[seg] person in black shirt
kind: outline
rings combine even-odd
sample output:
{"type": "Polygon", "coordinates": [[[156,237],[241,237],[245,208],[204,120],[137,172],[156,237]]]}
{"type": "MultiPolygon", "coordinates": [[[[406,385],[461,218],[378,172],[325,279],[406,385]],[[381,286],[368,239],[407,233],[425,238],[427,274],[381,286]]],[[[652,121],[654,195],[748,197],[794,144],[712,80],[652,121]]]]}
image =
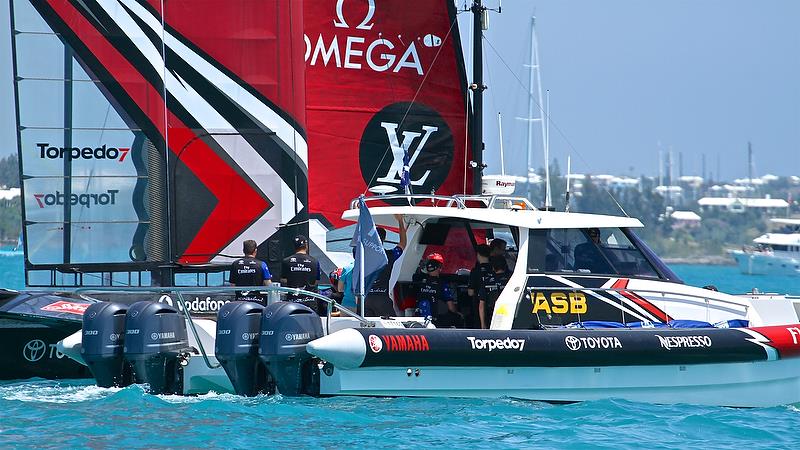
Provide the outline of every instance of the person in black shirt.
{"type": "Polygon", "coordinates": [[[484,324],[483,315],[479,307],[479,302],[486,300],[486,285],[494,283],[493,272],[489,259],[491,250],[489,245],[483,244],[477,246],[476,253],[477,263],[471,271],[467,293],[471,298],[473,311],[468,326],[475,327],[488,328],[484,324]]]}
{"type": "Polygon", "coordinates": [[[592,273],[614,273],[599,248],[602,244],[601,237],[601,231],[597,228],[590,228],[586,230],[586,234],[589,238],[589,241],[576,245],[574,252],[574,269],[580,271],[588,271],[592,273]]]}
{"type": "Polygon", "coordinates": [[[509,280],[510,275],[507,269],[507,262],[501,255],[491,256],[490,261],[492,272],[491,279],[485,286],[486,296],[479,301],[479,312],[481,320],[481,325],[484,330],[490,327],[496,301],[509,280]]]}
{"type": "MultiPolygon", "coordinates": [[[[402,215],[395,215],[398,222],[399,243],[392,250],[385,250],[387,257],[388,263],[371,285],[365,297],[365,305],[364,314],[368,317],[382,317],[395,315],[395,310],[393,302],[389,294],[389,283],[394,263],[402,254],[407,242],[407,237],[406,226],[402,215]]],[[[386,236],[386,229],[378,227],[377,231],[382,242],[385,242],[386,236]]]]}
{"type": "Polygon", "coordinates": [[[441,271],[444,264],[444,259],[440,253],[433,253],[428,255],[420,272],[414,276],[414,284],[416,288],[417,304],[417,313],[423,317],[431,317],[434,325],[441,328],[446,327],[463,327],[463,317],[457,312],[455,297],[449,283],[441,278],[441,271]]]}
{"type": "MultiPolygon", "coordinates": [[[[271,275],[267,267],[266,263],[255,258],[257,250],[257,243],[253,240],[246,240],[243,244],[243,249],[244,257],[236,260],[231,265],[229,282],[234,286],[267,286],[271,284],[271,275]]],[[[236,291],[236,300],[241,301],[251,301],[266,304],[266,296],[259,292],[255,291],[236,291]]]]}
{"type": "MultiPolygon", "coordinates": [[[[320,269],[318,261],[313,257],[308,254],[308,242],[304,235],[297,235],[294,240],[295,253],[287,258],[283,259],[281,267],[281,282],[284,287],[297,288],[317,293],[317,283],[320,278],[320,269]]],[[[322,315],[326,314],[326,305],[320,305],[316,299],[309,297],[300,295],[288,294],[286,300],[304,304],[322,315]]]]}

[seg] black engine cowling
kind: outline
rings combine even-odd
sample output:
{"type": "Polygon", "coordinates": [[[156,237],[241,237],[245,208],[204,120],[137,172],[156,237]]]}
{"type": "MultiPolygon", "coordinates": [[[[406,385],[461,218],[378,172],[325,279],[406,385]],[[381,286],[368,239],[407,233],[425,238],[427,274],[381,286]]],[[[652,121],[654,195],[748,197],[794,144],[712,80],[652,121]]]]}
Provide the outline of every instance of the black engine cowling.
{"type": "Polygon", "coordinates": [[[183,316],[175,309],[165,304],[148,301],[141,301],[130,306],[126,314],[125,327],[124,360],[132,367],[134,382],[149,384],[149,391],[154,394],[175,393],[182,393],[182,372],[180,364],[191,351],[189,347],[186,326],[183,316]]]}
{"type": "Polygon", "coordinates": [[[107,302],[98,302],[89,306],[83,314],[83,321],[81,351],[81,356],[96,380],[98,387],[123,387],[132,383],[132,377],[130,367],[125,363],[123,351],[125,332],[125,319],[128,306],[123,304],[107,302]]]}
{"type": "Polygon", "coordinates": [[[315,362],[306,350],[306,343],[323,336],[322,325],[318,314],[308,307],[301,304],[289,302],[277,302],[266,307],[262,315],[261,332],[259,342],[259,355],[280,393],[287,396],[295,396],[303,394],[317,395],[318,391],[318,375],[315,369],[315,362]]]}
{"type": "Polygon", "coordinates": [[[219,311],[217,321],[217,329],[215,347],[215,355],[231,381],[236,393],[240,395],[251,396],[261,393],[272,393],[266,376],[263,364],[259,357],[259,343],[263,306],[252,302],[237,302],[226,303],[219,311]]]}

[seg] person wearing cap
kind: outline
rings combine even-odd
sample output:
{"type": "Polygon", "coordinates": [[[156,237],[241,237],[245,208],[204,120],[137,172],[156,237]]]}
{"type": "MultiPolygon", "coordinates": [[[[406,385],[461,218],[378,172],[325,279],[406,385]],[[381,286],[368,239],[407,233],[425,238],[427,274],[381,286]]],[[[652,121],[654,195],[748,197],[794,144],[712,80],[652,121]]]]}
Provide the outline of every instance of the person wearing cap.
{"type": "Polygon", "coordinates": [[[441,273],[444,263],[444,257],[438,253],[431,253],[424,261],[419,274],[415,275],[415,283],[417,299],[417,310],[419,315],[423,317],[431,317],[434,324],[438,327],[463,327],[463,318],[458,312],[453,292],[448,282],[441,278],[441,273]]]}
{"type": "MultiPolygon", "coordinates": [[[[281,266],[281,282],[284,287],[297,288],[312,292],[317,292],[317,286],[321,271],[318,261],[313,257],[308,254],[308,242],[305,236],[299,235],[294,238],[295,253],[283,259],[281,266]]],[[[304,304],[322,315],[326,314],[326,305],[320,305],[316,299],[305,296],[292,294],[287,294],[286,300],[304,304]]]]}
{"type": "MultiPolygon", "coordinates": [[[[244,257],[236,260],[231,265],[229,282],[234,286],[267,286],[271,284],[271,275],[266,263],[255,258],[257,250],[257,243],[253,240],[246,240],[243,244],[243,249],[244,257]]],[[[243,301],[251,301],[266,304],[266,296],[260,292],[254,291],[240,291],[236,290],[236,300],[243,301]]]]}
{"type": "MultiPolygon", "coordinates": [[[[407,243],[407,229],[402,215],[395,215],[398,225],[399,243],[390,250],[385,249],[388,262],[381,272],[371,285],[365,297],[365,316],[370,317],[380,317],[393,316],[396,314],[393,302],[389,294],[389,283],[394,263],[400,258],[407,243]]],[[[378,226],[377,231],[382,242],[386,241],[386,230],[378,226]]]]}
{"type": "Polygon", "coordinates": [[[588,271],[592,273],[612,273],[609,265],[599,248],[602,244],[601,239],[601,231],[597,228],[589,228],[584,231],[588,237],[588,241],[575,246],[574,253],[574,266],[575,270],[584,271],[588,271]]]}

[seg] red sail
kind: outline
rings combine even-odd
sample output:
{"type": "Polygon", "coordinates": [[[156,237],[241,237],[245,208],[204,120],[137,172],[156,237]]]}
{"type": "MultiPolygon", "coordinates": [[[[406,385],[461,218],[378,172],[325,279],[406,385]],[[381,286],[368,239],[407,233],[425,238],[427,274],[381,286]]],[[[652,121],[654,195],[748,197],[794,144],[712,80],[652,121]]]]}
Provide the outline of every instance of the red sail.
{"type": "Polygon", "coordinates": [[[464,168],[471,158],[466,131],[467,121],[466,80],[453,1],[413,0],[376,1],[372,0],[317,0],[305,2],[306,114],[309,144],[309,205],[311,214],[335,227],[346,225],[340,218],[342,211],[349,207],[349,201],[371,188],[403,193],[401,182],[404,155],[410,168],[410,188],[413,193],[472,193],[471,171],[464,168]]]}

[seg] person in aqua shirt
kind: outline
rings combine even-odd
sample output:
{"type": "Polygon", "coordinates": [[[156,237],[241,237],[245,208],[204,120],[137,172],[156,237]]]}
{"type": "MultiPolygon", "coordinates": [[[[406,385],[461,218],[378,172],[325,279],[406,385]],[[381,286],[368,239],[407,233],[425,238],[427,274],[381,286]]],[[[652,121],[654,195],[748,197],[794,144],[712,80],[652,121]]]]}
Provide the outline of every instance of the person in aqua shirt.
{"type": "Polygon", "coordinates": [[[343,294],[342,305],[350,309],[356,309],[356,300],[352,290],[352,279],[354,264],[354,262],[352,262],[343,268],[338,282],[337,290],[343,294]]]}

